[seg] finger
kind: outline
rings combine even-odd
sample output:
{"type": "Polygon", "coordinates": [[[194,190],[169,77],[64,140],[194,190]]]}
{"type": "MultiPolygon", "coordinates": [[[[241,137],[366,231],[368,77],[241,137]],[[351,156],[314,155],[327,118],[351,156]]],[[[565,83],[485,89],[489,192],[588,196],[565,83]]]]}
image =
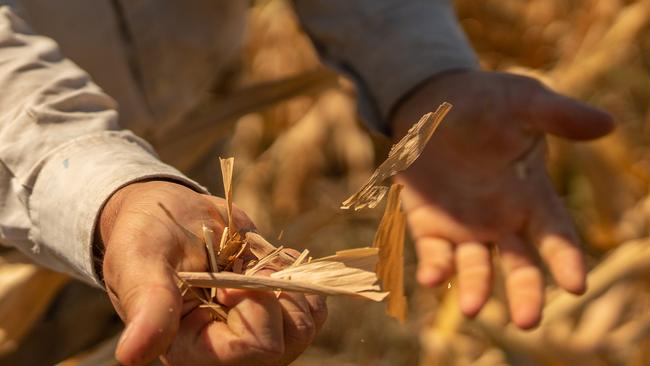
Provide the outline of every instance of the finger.
{"type": "Polygon", "coordinates": [[[288,364],[297,358],[312,342],[316,334],[316,323],[312,316],[309,303],[303,294],[296,293],[282,292],[279,297],[282,312],[285,347],[285,352],[282,361],[283,364],[288,364]]]}
{"type": "Polygon", "coordinates": [[[430,237],[421,237],[416,241],[415,245],[418,257],[417,281],[423,286],[432,287],[439,284],[448,278],[453,272],[453,245],[448,241],[440,238],[430,237]]]}
{"type": "Polygon", "coordinates": [[[518,237],[506,237],[498,245],[501,266],[505,277],[505,284],[509,307],[512,321],[519,327],[523,329],[528,329],[537,325],[541,317],[544,289],[542,273],[533,260],[528,252],[523,242],[518,237]]]}
{"type": "Polygon", "coordinates": [[[317,295],[306,295],[305,297],[309,305],[310,310],[316,326],[316,333],[318,333],[325,323],[327,319],[328,315],[328,310],[325,296],[317,295]]]}
{"type": "Polygon", "coordinates": [[[209,309],[196,309],[183,319],[181,327],[177,336],[165,356],[165,361],[169,364],[208,365],[271,365],[280,364],[284,353],[284,340],[281,307],[273,293],[227,289],[219,289],[217,293],[218,300],[230,309],[226,322],[212,321],[212,315],[209,309]]]}
{"type": "Polygon", "coordinates": [[[586,104],[553,92],[547,89],[541,88],[526,108],[527,114],[527,119],[538,130],[574,140],[589,140],[601,137],[611,132],[615,126],[611,115],[603,111],[590,106],[586,104]]]}
{"type": "Polygon", "coordinates": [[[282,358],[285,352],[284,344],[283,317],[280,303],[273,293],[258,291],[226,290],[222,289],[217,292],[218,301],[231,309],[228,314],[227,323],[219,322],[212,323],[206,330],[206,336],[216,357],[224,363],[236,365],[245,364],[277,364],[282,358]]]}
{"type": "Polygon", "coordinates": [[[583,254],[579,247],[579,240],[568,214],[553,191],[545,196],[551,198],[543,203],[536,205],[530,225],[530,240],[537,245],[540,255],[549,268],[554,279],[559,286],[572,293],[581,294],[586,290],[586,272],[583,254]]]}
{"type": "MultiPolygon", "coordinates": [[[[166,365],[182,365],[182,364],[199,366],[204,365],[214,365],[216,358],[210,343],[207,340],[207,327],[213,323],[213,315],[211,309],[203,308],[196,308],[186,315],[182,320],[176,336],[167,351],[162,357],[163,360],[166,365]]],[[[236,337],[229,329],[225,329],[221,337],[236,337]]]]}
{"type": "MultiPolygon", "coordinates": [[[[126,328],[121,337],[116,350],[116,358],[123,365],[141,365],[153,360],[167,348],[176,333],[182,308],[181,296],[165,257],[152,253],[144,253],[136,248],[127,249],[126,256],[120,256],[129,260],[115,260],[110,245],[105,258],[106,284],[109,290],[109,296],[126,324],[126,328]]],[[[113,233],[112,240],[119,240],[119,235],[113,233]]]]}
{"type": "Polygon", "coordinates": [[[477,242],[466,242],[458,245],[456,249],[456,266],[458,278],[458,284],[461,310],[466,316],[473,317],[478,313],[487,300],[490,291],[491,279],[491,265],[489,249],[485,244],[477,242]]]}

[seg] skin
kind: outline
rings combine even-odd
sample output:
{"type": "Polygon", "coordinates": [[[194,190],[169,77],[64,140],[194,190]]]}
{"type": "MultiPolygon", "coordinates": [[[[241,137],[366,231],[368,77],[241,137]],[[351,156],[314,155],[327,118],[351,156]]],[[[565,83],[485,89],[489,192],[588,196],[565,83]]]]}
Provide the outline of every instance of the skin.
{"type": "MultiPolygon", "coordinates": [[[[198,302],[190,294],[183,298],[175,282],[174,271],[204,271],[208,269],[205,250],[201,240],[201,226],[204,222],[220,235],[224,226],[225,200],[197,193],[181,185],[164,181],[149,181],[126,186],[112,196],[101,213],[99,231],[105,251],[103,266],[104,279],[111,301],[126,325],[116,351],[116,359],[124,365],[143,365],[160,356],[164,363],[170,365],[286,365],[304,351],[326,319],[327,310],[323,297],[284,293],[278,298],[272,293],[237,290],[218,290],[218,300],[230,308],[227,322],[213,322],[210,310],[198,307],[198,302]]],[[[243,212],[234,207],[235,226],[241,229],[252,229],[253,225],[243,212]]]]}
{"type": "Polygon", "coordinates": [[[536,259],[540,257],[559,286],[574,294],[584,293],[586,286],[586,271],[579,241],[570,218],[553,188],[545,168],[545,137],[547,133],[576,141],[589,140],[606,135],[614,128],[612,118],[606,113],[553,92],[532,79],[508,74],[477,71],[456,71],[437,76],[420,87],[397,107],[392,122],[394,136],[401,137],[421,115],[433,109],[443,101],[450,101],[454,107],[415,164],[396,178],[404,186],[403,201],[419,260],[417,279],[422,286],[433,286],[445,282],[455,273],[457,277],[460,308],[465,315],[472,317],[478,313],[489,297],[493,269],[491,256],[495,253],[505,278],[505,284],[512,321],[521,328],[532,328],[540,322],[544,293],[543,268],[536,259]]]}
{"type": "MultiPolygon", "coordinates": [[[[454,108],[416,163],[396,179],[405,185],[403,201],[419,258],[417,277],[421,285],[434,286],[445,281],[453,274],[457,274],[461,309],[467,316],[475,316],[489,297],[492,272],[491,246],[495,247],[505,278],[512,320],[521,328],[530,328],[539,323],[543,301],[543,272],[535,257],[541,257],[558,285],[570,292],[580,294],[585,290],[585,266],[573,225],[551,185],[544,166],[544,135],[548,133],[574,140],[589,140],[605,135],[613,129],[612,117],[603,112],[550,91],[531,79],[512,75],[477,71],[458,71],[439,75],[423,84],[396,108],[392,122],[394,136],[403,136],[414,121],[443,101],[453,102],[454,108]]],[[[206,255],[199,239],[203,222],[209,224],[216,233],[221,233],[225,215],[224,200],[200,194],[180,185],[162,180],[129,185],[117,191],[109,200],[100,216],[99,233],[105,252],[103,267],[105,283],[114,306],[127,325],[116,351],[117,360],[126,365],[141,365],[159,357],[168,365],[281,365],[291,363],[310,343],[327,316],[323,298],[283,293],[279,299],[268,293],[236,290],[219,290],[218,295],[220,301],[231,308],[227,322],[213,322],[208,310],[199,308],[191,297],[183,298],[175,284],[173,271],[203,271],[207,269],[206,255]]],[[[239,210],[235,209],[236,226],[241,229],[252,228],[252,222],[239,210]]]]}

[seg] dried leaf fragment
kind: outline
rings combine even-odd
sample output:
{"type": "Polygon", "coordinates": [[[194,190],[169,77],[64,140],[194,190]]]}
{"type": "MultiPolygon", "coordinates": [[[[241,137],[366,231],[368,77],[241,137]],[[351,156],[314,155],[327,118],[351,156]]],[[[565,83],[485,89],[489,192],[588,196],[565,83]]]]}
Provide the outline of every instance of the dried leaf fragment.
{"type": "MultiPolygon", "coordinates": [[[[328,295],[344,295],[361,297],[375,301],[381,301],[389,294],[383,291],[378,284],[378,278],[374,270],[378,260],[378,248],[362,248],[340,251],[334,255],[315,260],[304,262],[309,252],[305,251],[301,254],[302,264],[293,258],[290,260],[301,264],[290,265],[285,268],[273,273],[269,276],[254,276],[256,271],[281,257],[284,253],[281,246],[260,259],[255,265],[244,274],[220,272],[216,273],[182,272],[178,274],[182,284],[196,287],[211,288],[221,287],[273,291],[281,290],[328,295]]],[[[283,258],[284,262],[289,258],[283,258]]]]}
{"type": "Polygon", "coordinates": [[[260,261],[269,256],[273,256],[272,260],[267,260],[267,264],[269,264],[280,269],[284,268],[293,264],[296,259],[284,251],[277,251],[277,248],[260,235],[253,232],[247,232],[245,235],[245,240],[249,247],[250,252],[260,261]]]}
{"type": "Polygon", "coordinates": [[[212,273],[198,272],[181,272],[177,274],[190,286],[209,288],[216,287],[271,291],[275,291],[279,290],[326,295],[342,295],[362,297],[375,301],[381,301],[386,297],[387,293],[380,291],[379,286],[358,292],[348,289],[343,286],[331,286],[291,279],[283,279],[260,276],[250,276],[227,272],[212,273]]]}
{"type": "Polygon", "coordinates": [[[404,292],[404,258],[403,254],[406,218],[401,209],[401,201],[399,196],[403,186],[398,184],[393,184],[388,194],[388,199],[385,210],[374,240],[374,247],[378,249],[379,253],[379,259],[376,270],[377,275],[382,282],[383,288],[389,292],[387,308],[387,314],[397,319],[402,323],[406,321],[407,307],[407,302],[404,292]]]}
{"type": "Polygon", "coordinates": [[[377,262],[377,251],[372,248],[360,248],[363,250],[354,249],[350,251],[340,251],[334,256],[317,260],[285,269],[271,274],[271,278],[280,278],[309,283],[330,288],[344,289],[375,301],[381,301],[386,297],[387,293],[381,291],[374,268],[377,262]]]}
{"type": "Polygon", "coordinates": [[[217,272],[219,271],[217,263],[216,254],[214,248],[214,243],[213,239],[214,231],[209,228],[204,224],[202,226],[202,231],[203,237],[208,254],[209,263],[208,263],[212,272],[217,272]]]}
{"type": "Polygon", "coordinates": [[[222,174],[224,188],[224,192],[227,206],[228,226],[230,229],[230,236],[232,236],[232,233],[237,231],[236,230],[233,225],[232,210],[232,179],[234,164],[234,157],[224,159],[219,157],[222,174]]]}
{"type": "MultiPolygon", "coordinates": [[[[218,272],[219,270],[217,263],[217,259],[214,248],[214,243],[213,239],[214,231],[210,229],[204,224],[202,224],[202,232],[204,240],[208,255],[209,262],[208,262],[211,272],[218,272]]],[[[212,289],[210,293],[210,302],[216,295],[216,289],[212,289]]],[[[224,232],[225,235],[225,229],[224,232]]]]}
{"type": "Polygon", "coordinates": [[[209,261],[210,272],[178,272],[178,284],[183,293],[192,292],[203,304],[202,306],[213,310],[215,318],[222,320],[228,309],[213,301],[217,287],[273,291],[290,291],[328,295],[344,295],[361,297],[375,301],[382,301],[389,294],[381,289],[375,269],[378,259],[379,250],[375,248],[362,248],[340,251],[334,255],[314,260],[309,255],[309,251],[305,250],[299,255],[290,255],[282,246],[276,247],[267,241],[259,234],[252,232],[241,233],[233,228],[232,205],[232,174],[234,158],[220,159],[228,213],[228,224],[224,227],[218,247],[215,249],[215,233],[203,224],[203,237],[209,261]],[[269,276],[254,275],[262,269],[270,269],[275,271],[269,276]],[[193,287],[199,287],[200,291],[194,291],[193,287]]]}
{"type": "Polygon", "coordinates": [[[357,192],[342,203],[342,209],[351,209],[358,210],[366,207],[373,208],[380,202],[388,191],[388,187],[380,185],[382,182],[391,177],[397,173],[406,169],[416,160],[425,148],[427,143],[448,112],[452,107],[451,103],[443,102],[435,112],[426,113],[417,123],[412,126],[404,137],[391,148],[387,158],[374,172],[367,182],[357,192]]]}

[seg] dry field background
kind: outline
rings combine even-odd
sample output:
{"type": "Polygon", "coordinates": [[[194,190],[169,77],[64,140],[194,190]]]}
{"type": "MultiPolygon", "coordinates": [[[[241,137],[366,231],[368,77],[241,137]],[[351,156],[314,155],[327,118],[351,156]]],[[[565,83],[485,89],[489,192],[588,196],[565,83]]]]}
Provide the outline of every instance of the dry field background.
{"type": "MultiPolygon", "coordinates": [[[[383,305],[351,299],[330,299],[330,319],[314,344],[295,365],[507,365],[583,365],[650,365],[650,166],[650,1],[596,0],[456,0],[459,16],[486,69],[517,72],[537,77],[558,90],[611,111],[620,125],[613,135],[591,144],[572,144],[550,139],[549,169],[583,236],[590,267],[590,291],[583,297],[570,296],[549,285],[544,321],[538,329],[526,333],[510,327],[498,274],[493,297],[475,321],[466,319],[458,311],[453,282],[434,291],[419,288],[414,282],[415,257],[409,242],[406,248],[406,293],[410,302],[410,318],[404,327],[384,315],[383,305]]],[[[265,237],[298,249],[308,248],[317,257],[339,249],[370,244],[379,221],[381,209],[351,213],[338,210],[339,203],[362,183],[388,151],[388,140],[365,130],[358,122],[352,86],[321,66],[285,0],[256,1],[250,12],[250,26],[245,49],[230,78],[180,126],[154,141],[162,156],[219,193],[218,155],[235,157],[234,201],[252,217],[265,237]]],[[[0,261],[0,365],[48,365],[67,358],[65,365],[112,365],[111,352],[120,326],[103,294],[61,276],[26,264],[15,253],[5,250],[0,261]]]]}

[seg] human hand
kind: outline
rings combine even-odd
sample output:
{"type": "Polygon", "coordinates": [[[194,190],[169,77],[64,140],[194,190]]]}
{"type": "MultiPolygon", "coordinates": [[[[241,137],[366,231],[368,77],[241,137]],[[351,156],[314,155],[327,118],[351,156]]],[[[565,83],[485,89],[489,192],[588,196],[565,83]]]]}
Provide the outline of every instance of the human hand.
{"type": "MultiPolygon", "coordinates": [[[[311,342],[326,318],[326,306],[323,297],[283,292],[278,299],[273,293],[238,290],[217,290],[217,297],[220,303],[230,308],[226,322],[213,321],[211,310],[197,307],[198,303],[190,298],[183,298],[175,280],[175,271],[206,271],[208,267],[204,244],[201,240],[202,224],[206,224],[217,233],[221,233],[226,215],[225,200],[197,193],[181,185],[163,181],[151,181],[128,185],[115,193],[102,211],[100,218],[100,235],[105,248],[103,267],[104,280],[112,303],[127,326],[116,349],[116,357],[123,365],[143,365],[159,356],[168,365],[284,365],[295,359],[311,342]]],[[[253,228],[253,224],[242,211],[233,208],[234,223],[238,229],[253,228]]]]}
{"type": "Polygon", "coordinates": [[[537,253],[546,264],[557,284],[571,293],[580,294],[585,290],[585,266],[573,224],[553,188],[545,169],[545,133],[576,140],[588,140],[606,135],[615,127],[609,114],[550,91],[535,80],[510,74],[476,71],[459,71],[437,76],[417,90],[398,106],[393,121],[394,137],[403,136],[414,121],[445,100],[455,105],[415,164],[398,176],[397,180],[405,185],[403,200],[419,259],[417,279],[423,286],[433,286],[444,281],[456,271],[461,311],[468,316],[475,316],[485,303],[490,293],[492,269],[490,244],[496,247],[504,277],[511,318],[520,328],[531,328],[539,322],[543,304],[544,283],[542,270],[536,260],[537,253]]]}

